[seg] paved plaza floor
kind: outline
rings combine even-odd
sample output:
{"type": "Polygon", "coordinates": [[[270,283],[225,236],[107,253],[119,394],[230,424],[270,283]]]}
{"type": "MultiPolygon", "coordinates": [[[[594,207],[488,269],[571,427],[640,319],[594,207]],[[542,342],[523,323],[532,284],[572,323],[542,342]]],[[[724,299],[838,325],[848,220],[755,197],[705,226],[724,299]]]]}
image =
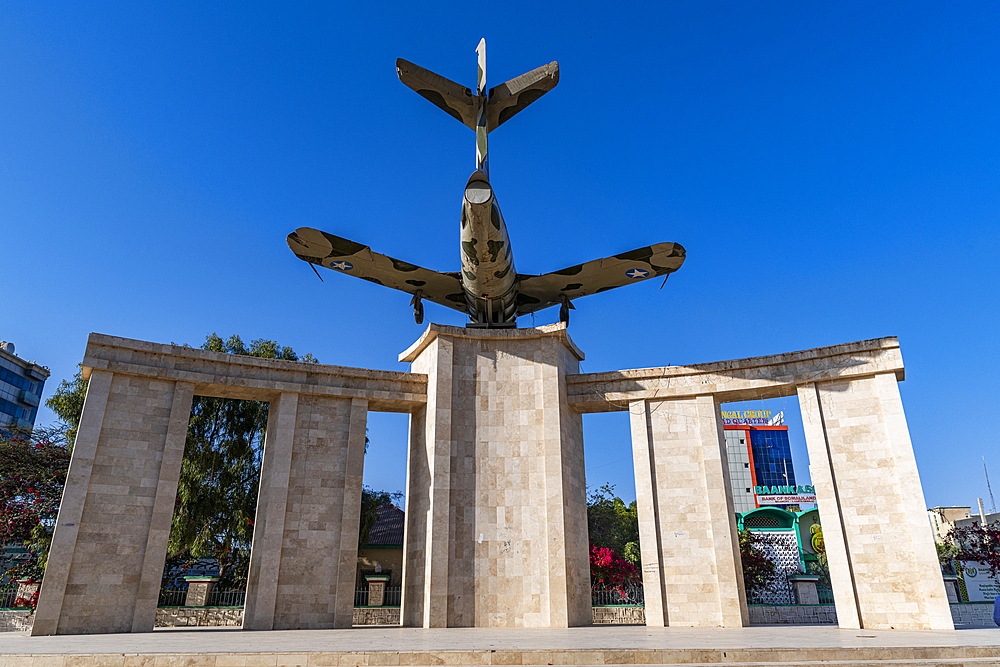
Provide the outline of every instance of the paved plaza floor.
{"type": "Polygon", "coordinates": [[[921,664],[930,659],[936,664],[992,664],[1000,659],[1000,628],[947,631],[884,631],[848,630],[830,626],[757,626],[733,629],[654,628],[639,626],[596,626],[562,629],[495,629],[473,628],[424,629],[382,626],[335,630],[309,630],[250,632],[234,628],[164,629],[149,633],[31,637],[16,633],[0,634],[0,667],[31,665],[259,665],[548,664],[763,664],[801,664],[838,659],[845,664],[872,664],[868,661],[903,660],[902,664],[921,664]]]}

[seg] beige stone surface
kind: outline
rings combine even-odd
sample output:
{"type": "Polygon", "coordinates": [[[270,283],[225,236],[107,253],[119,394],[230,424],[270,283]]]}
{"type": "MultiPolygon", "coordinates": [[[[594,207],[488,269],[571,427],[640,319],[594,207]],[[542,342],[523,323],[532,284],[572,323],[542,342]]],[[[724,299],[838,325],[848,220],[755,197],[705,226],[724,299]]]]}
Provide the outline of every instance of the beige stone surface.
{"type": "Polygon", "coordinates": [[[876,373],[893,372],[901,382],[904,378],[904,368],[897,338],[888,337],[782,354],[699,364],[571,375],[567,377],[568,401],[572,409],[585,413],[629,410],[630,401],[712,395],[721,402],[795,396],[797,385],[832,379],[870,376],[876,373]]]}
{"type": "Polygon", "coordinates": [[[84,378],[88,377],[91,369],[108,370],[120,374],[193,383],[197,395],[269,401],[276,399],[280,393],[315,394],[329,397],[366,399],[371,410],[391,412],[408,412],[425,402],[426,378],[410,373],[356,368],[236,355],[174,345],[161,344],[93,333],[89,337],[83,363],[84,378]]]}
{"type": "Polygon", "coordinates": [[[654,626],[721,627],[741,627],[748,623],[726,454],[718,405],[711,395],[692,398],[654,401],[636,400],[630,410],[637,500],[640,522],[640,548],[642,555],[647,624],[654,626]]]}
{"type": "Polygon", "coordinates": [[[799,392],[808,448],[827,545],[833,588],[842,627],[917,629],[952,629],[953,623],[931,533],[927,528],[925,504],[894,373],[889,372],[863,378],[832,380],[799,388],[799,392]]]}
{"type": "Polygon", "coordinates": [[[270,488],[262,490],[250,567],[245,624],[254,629],[282,629],[350,627],[352,621],[367,403],[362,399],[341,399],[307,395],[292,399],[283,394],[275,417],[275,439],[269,427],[264,453],[267,470],[262,469],[262,480],[271,480],[270,488]],[[268,446],[274,447],[274,457],[268,460],[268,446]]]}
{"type": "Polygon", "coordinates": [[[623,664],[811,665],[834,664],[843,667],[861,667],[875,664],[920,665],[990,664],[996,661],[1000,646],[996,628],[955,631],[858,631],[819,625],[803,627],[783,626],[724,629],[668,628],[653,631],[647,627],[609,626],[551,629],[502,628],[440,629],[374,627],[337,630],[246,632],[235,629],[166,629],[153,633],[49,637],[28,637],[10,633],[3,639],[4,667],[75,666],[207,666],[218,667],[276,665],[327,666],[440,664],[445,665],[561,664],[576,665],[623,664]]]}
{"type": "Polygon", "coordinates": [[[74,454],[49,558],[56,566],[47,569],[32,634],[116,632],[129,632],[138,618],[142,622],[145,608],[157,601],[139,593],[143,573],[158,566],[162,572],[165,551],[147,552],[148,547],[157,548],[162,536],[150,532],[162,524],[153,509],[159,489],[170,496],[171,506],[176,486],[176,472],[166,471],[164,485],[173,483],[174,491],[160,488],[161,466],[173,416],[190,411],[190,391],[175,391],[176,382],[93,372],[84,413],[89,419],[81,421],[81,433],[74,454]]]}
{"type": "Polygon", "coordinates": [[[403,624],[428,627],[563,627],[591,622],[581,417],[566,406],[565,374],[576,371],[582,354],[571,344],[562,325],[524,330],[473,330],[431,325],[421,340],[400,357],[412,362],[414,372],[428,375],[428,406],[411,417],[406,539],[404,562],[403,624]]]}

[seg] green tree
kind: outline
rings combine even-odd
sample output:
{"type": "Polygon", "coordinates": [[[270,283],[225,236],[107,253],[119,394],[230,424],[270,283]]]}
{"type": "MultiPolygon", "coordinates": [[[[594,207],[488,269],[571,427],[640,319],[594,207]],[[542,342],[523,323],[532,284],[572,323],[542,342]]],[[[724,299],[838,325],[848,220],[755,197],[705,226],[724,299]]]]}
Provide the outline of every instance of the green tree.
{"type": "Polygon", "coordinates": [[[78,370],[71,380],[62,380],[58,386],[54,395],[47,399],[45,404],[56,414],[62,424],[66,441],[70,451],[72,450],[83,409],[88,383],[82,376],[82,365],[78,365],[78,370]]]}
{"type": "MultiPolygon", "coordinates": [[[[268,413],[267,402],[196,396],[193,401],[168,548],[168,557],[184,564],[188,557],[217,559],[220,569],[220,588],[244,585],[246,577],[257,501],[262,453],[268,413]]],[[[300,358],[291,348],[266,339],[253,340],[248,347],[236,334],[225,340],[213,333],[207,337],[201,349],[261,358],[316,362],[310,353],[300,358]]]]}
{"type": "Polygon", "coordinates": [[[588,529],[591,546],[609,548],[633,564],[639,564],[639,538],[637,505],[636,500],[627,505],[614,494],[614,485],[605,484],[589,495],[588,502],[588,529]]]}

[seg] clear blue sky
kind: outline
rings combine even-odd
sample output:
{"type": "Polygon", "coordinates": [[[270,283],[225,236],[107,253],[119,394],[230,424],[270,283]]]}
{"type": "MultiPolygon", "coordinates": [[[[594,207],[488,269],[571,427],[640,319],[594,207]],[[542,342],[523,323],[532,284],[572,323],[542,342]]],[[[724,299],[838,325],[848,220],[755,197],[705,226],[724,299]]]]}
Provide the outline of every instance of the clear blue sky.
{"type": "MultiPolygon", "coordinates": [[[[654,281],[578,301],[570,332],[587,356],[584,372],[693,363],[790,351],[881,336],[898,335],[908,372],[901,389],[928,505],[971,504],[986,493],[981,457],[986,456],[1000,493],[1000,450],[997,439],[1000,212],[1000,7],[995,3],[596,3],[472,5],[361,3],[5,3],[0,8],[0,236],[6,284],[0,339],[15,341],[19,353],[53,369],[46,395],[75,371],[90,331],[198,346],[209,332],[271,338],[327,363],[403,370],[395,356],[421,334],[411,317],[407,295],[326,271],[324,284],[285,246],[284,235],[300,226],[314,226],[434,270],[457,270],[460,193],[474,165],[474,134],[397,82],[393,61],[401,56],[469,86],[475,82],[475,44],[487,37],[491,85],[556,59],[562,68],[559,87],[490,136],[492,179],[508,223],[519,272],[541,273],[663,240],[684,244],[688,260],[661,292],[654,281]]],[[[588,484],[614,483],[624,498],[634,498],[626,414],[585,417],[588,484]]],[[[404,488],[406,417],[374,417],[365,479],[377,487],[404,488]]],[[[462,325],[459,314],[428,303],[427,320],[462,325]]],[[[800,480],[808,477],[797,417],[791,417],[800,480]]],[[[554,308],[534,318],[539,325],[557,319],[554,308]]]]}

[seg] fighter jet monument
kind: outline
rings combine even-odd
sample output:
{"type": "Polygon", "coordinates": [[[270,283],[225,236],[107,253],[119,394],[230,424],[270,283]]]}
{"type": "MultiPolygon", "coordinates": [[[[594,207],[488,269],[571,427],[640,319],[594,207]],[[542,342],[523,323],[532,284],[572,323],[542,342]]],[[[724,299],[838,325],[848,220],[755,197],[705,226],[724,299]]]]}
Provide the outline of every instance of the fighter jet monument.
{"type": "Polygon", "coordinates": [[[560,321],[568,322],[574,299],[660,276],[666,277],[683,265],[685,250],[679,243],[659,243],[541,275],[516,273],[512,248],[501,211],[489,179],[488,134],[556,86],[559,79],[558,62],[549,63],[486,91],[486,46],[484,38],[478,45],[478,77],[475,91],[400,58],[395,62],[400,81],[476,133],[476,168],[466,184],[462,205],[460,236],[461,271],[438,272],[374,252],[367,246],[313,228],[300,228],[287,236],[287,244],[301,260],[327,268],[412,294],[415,323],[423,323],[423,299],[466,313],[470,318],[469,327],[503,328],[516,326],[516,317],[560,304],[560,321]]]}

